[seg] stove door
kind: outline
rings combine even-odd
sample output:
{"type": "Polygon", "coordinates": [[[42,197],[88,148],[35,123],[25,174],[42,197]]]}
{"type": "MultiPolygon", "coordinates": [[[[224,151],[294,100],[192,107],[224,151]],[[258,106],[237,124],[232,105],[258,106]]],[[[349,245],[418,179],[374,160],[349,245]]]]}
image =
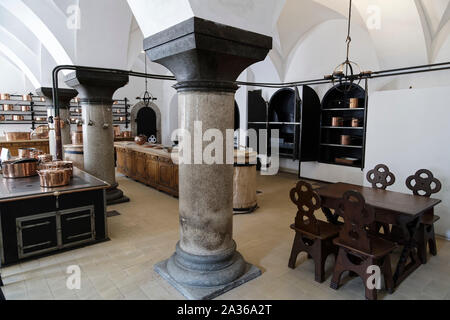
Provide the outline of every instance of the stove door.
{"type": "Polygon", "coordinates": [[[65,247],[72,246],[86,242],[89,242],[95,239],[95,233],[94,206],[88,206],[61,211],[59,212],[61,221],[61,236],[62,246],[65,247]]]}
{"type": "Polygon", "coordinates": [[[40,254],[58,249],[58,243],[57,228],[58,221],[56,211],[42,214],[19,218],[16,219],[17,234],[18,252],[19,258],[23,258],[34,255],[40,254]]]}

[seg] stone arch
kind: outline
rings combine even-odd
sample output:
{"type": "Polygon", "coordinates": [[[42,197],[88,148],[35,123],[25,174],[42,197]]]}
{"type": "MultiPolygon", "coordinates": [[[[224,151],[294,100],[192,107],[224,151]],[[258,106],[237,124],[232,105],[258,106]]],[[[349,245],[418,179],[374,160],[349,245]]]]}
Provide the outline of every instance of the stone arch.
{"type": "MultiPolygon", "coordinates": [[[[133,106],[131,109],[130,113],[131,129],[133,135],[136,136],[137,134],[137,124],[136,120],[139,112],[141,109],[146,107],[146,103],[141,101],[133,106]]],[[[155,112],[156,116],[157,141],[160,144],[162,140],[161,137],[161,112],[158,106],[152,102],[150,102],[148,106],[150,108],[155,112]]]]}

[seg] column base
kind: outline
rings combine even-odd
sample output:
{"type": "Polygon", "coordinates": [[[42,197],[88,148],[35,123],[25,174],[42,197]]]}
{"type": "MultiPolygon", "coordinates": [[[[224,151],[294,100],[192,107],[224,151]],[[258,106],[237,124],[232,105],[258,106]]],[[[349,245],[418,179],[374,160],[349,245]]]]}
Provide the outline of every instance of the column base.
{"type": "Polygon", "coordinates": [[[227,284],[213,287],[190,286],[176,281],[176,280],[171,277],[168,271],[167,264],[170,259],[168,259],[158,263],[153,267],[155,271],[185,297],[190,300],[211,300],[245,283],[258,277],[262,274],[261,270],[253,265],[246,263],[245,270],[242,276],[235,280],[227,284]]]}
{"type": "Polygon", "coordinates": [[[107,205],[112,205],[128,202],[131,200],[129,198],[125,196],[121,190],[117,188],[114,188],[106,190],[106,201],[107,205]]]}
{"type": "Polygon", "coordinates": [[[201,300],[212,299],[236,287],[261,275],[261,271],[252,265],[245,262],[241,254],[236,251],[236,245],[233,240],[233,246],[220,254],[212,255],[193,255],[184,251],[177,242],[176,251],[170,258],[155,265],[154,269],[159,274],[188,299],[201,300]]]}

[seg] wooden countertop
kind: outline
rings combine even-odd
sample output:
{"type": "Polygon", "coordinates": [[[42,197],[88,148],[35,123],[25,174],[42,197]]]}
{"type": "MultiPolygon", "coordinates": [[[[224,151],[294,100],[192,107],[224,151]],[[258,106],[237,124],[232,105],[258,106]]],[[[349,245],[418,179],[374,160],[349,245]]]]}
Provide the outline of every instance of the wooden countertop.
{"type": "Polygon", "coordinates": [[[134,150],[135,151],[144,153],[152,155],[160,156],[164,157],[169,158],[171,157],[171,153],[164,149],[161,149],[149,148],[149,144],[139,145],[134,142],[115,142],[114,145],[115,147],[134,150]]]}
{"type": "MultiPolygon", "coordinates": [[[[169,158],[173,155],[174,159],[178,160],[178,156],[177,149],[173,149],[172,153],[169,153],[166,149],[161,149],[149,148],[147,144],[142,145],[138,145],[134,142],[115,142],[114,145],[115,147],[133,150],[139,152],[169,158]]],[[[247,150],[239,149],[241,150],[234,149],[234,155],[235,163],[239,162],[240,163],[248,163],[250,162],[256,164],[257,158],[257,152],[247,150]]]]}
{"type": "Polygon", "coordinates": [[[7,179],[0,175],[0,203],[8,202],[26,199],[36,198],[55,195],[56,194],[63,194],[94,190],[110,188],[109,184],[77,168],[74,168],[73,177],[69,185],[61,187],[51,188],[44,188],[40,186],[40,180],[38,176],[14,179],[7,179]]]}
{"type": "Polygon", "coordinates": [[[23,140],[7,141],[6,138],[1,138],[0,136],[0,144],[3,143],[22,143],[39,142],[47,142],[50,140],[48,139],[39,139],[23,140]]]}

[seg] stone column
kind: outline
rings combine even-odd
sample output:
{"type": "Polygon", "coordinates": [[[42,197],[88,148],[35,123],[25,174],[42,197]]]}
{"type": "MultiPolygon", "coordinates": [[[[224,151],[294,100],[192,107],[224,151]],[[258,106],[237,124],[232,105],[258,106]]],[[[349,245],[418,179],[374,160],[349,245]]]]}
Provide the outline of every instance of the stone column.
{"type": "MultiPolygon", "coordinates": [[[[62,145],[71,144],[70,125],[70,101],[78,95],[78,91],[71,89],[58,89],[58,96],[60,112],[60,118],[63,122],[63,125],[61,127],[61,135],[62,145]]],[[[52,88],[50,87],[41,87],[36,90],[36,93],[41,96],[44,96],[49,104],[47,108],[47,117],[55,117],[55,110],[53,101],[52,88]]],[[[50,130],[49,135],[49,141],[50,155],[51,153],[56,160],[56,144],[54,127],[54,123],[50,123],[49,126],[50,130]]]]}
{"type": "MultiPolygon", "coordinates": [[[[175,76],[178,82],[175,86],[179,94],[179,103],[181,128],[188,130],[194,137],[194,122],[201,121],[202,133],[212,128],[220,131],[224,138],[224,164],[179,164],[179,194],[180,240],[172,257],[155,265],[156,271],[189,299],[211,299],[260,275],[262,271],[247,263],[236,249],[236,244],[232,237],[233,213],[233,161],[226,165],[225,154],[226,147],[225,138],[227,129],[234,130],[234,97],[237,87],[234,82],[242,71],[255,62],[264,60],[272,45],[272,39],[269,37],[194,17],[144,40],[144,47],[151,60],[168,68],[175,76]]],[[[191,148],[191,158],[193,162],[195,149],[192,143],[191,148]]],[[[203,148],[209,143],[203,142],[203,148]]]]}
{"type": "Polygon", "coordinates": [[[117,184],[115,176],[114,151],[114,141],[112,107],[113,103],[112,97],[115,91],[128,83],[129,77],[125,74],[100,72],[101,71],[90,71],[78,70],[66,76],[66,84],[71,87],[75,88],[79,93],[80,103],[82,107],[83,133],[84,161],[84,170],[98,178],[112,185],[106,192],[107,204],[110,205],[129,201],[129,198],[125,197],[122,191],[117,188],[117,184]]]}

